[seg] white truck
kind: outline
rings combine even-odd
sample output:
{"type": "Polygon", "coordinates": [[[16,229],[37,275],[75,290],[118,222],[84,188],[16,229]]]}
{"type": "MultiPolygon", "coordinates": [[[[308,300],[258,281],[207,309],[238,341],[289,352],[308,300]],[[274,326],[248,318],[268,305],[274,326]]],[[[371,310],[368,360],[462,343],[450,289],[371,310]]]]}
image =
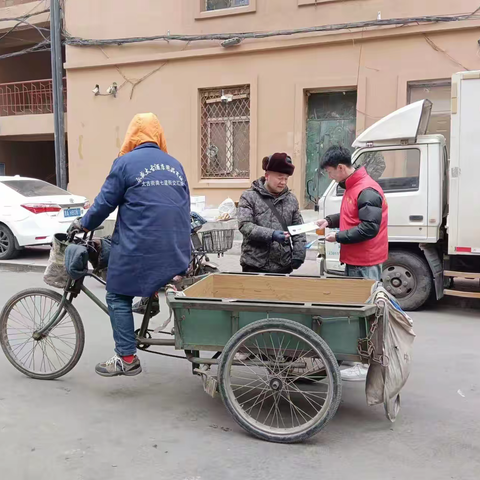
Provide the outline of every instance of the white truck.
{"type": "MultiPolygon", "coordinates": [[[[454,74],[452,81],[451,152],[449,157],[444,137],[440,135],[426,135],[432,104],[428,99],[407,106],[389,115],[370,127],[357,138],[353,145],[356,149],[352,157],[356,166],[363,165],[383,188],[389,205],[389,259],[384,265],[382,278],[387,290],[394,294],[404,309],[415,310],[422,306],[430,297],[440,299],[444,294],[480,298],[480,293],[449,290],[449,283],[453,277],[480,278],[480,191],[480,71],[454,74]]],[[[339,244],[320,243],[319,257],[321,273],[339,274],[344,269],[339,260],[339,244]]],[[[343,194],[342,189],[333,181],[319,201],[320,218],[339,212],[343,194]]]]}

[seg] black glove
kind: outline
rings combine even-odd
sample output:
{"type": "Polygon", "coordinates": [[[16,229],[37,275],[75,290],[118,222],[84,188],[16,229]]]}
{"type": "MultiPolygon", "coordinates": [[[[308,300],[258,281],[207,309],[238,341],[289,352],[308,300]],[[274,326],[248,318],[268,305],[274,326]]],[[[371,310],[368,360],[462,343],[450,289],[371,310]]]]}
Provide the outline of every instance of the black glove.
{"type": "Polygon", "coordinates": [[[284,232],[282,231],[274,231],[272,235],[272,241],[275,241],[282,244],[286,242],[286,237],[284,232]]]}
{"type": "Polygon", "coordinates": [[[75,234],[85,231],[80,221],[82,217],[78,217],[80,218],[75,219],[69,227],[67,231],[67,233],[68,235],[75,234]]]}
{"type": "Polygon", "coordinates": [[[303,263],[304,262],[298,259],[293,259],[291,265],[291,267],[295,270],[301,267],[303,263]]]}

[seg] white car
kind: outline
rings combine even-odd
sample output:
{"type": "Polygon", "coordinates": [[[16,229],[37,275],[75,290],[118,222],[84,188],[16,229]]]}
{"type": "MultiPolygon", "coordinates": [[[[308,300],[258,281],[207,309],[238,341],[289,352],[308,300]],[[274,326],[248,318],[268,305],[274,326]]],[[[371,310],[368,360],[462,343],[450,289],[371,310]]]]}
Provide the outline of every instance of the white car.
{"type": "Polygon", "coordinates": [[[41,180],[17,176],[13,177],[0,176],[0,260],[13,259],[23,247],[50,244],[55,233],[65,233],[69,226],[75,218],[83,216],[89,205],[85,197],[74,195],[58,187],[41,180]]]}

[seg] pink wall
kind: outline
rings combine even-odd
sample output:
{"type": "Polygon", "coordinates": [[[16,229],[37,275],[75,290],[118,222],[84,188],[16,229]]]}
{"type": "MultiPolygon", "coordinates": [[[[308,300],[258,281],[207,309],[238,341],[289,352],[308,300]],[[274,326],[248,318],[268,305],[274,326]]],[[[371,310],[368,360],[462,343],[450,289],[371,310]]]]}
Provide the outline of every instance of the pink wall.
{"type": "MultiPolygon", "coordinates": [[[[223,87],[248,83],[251,87],[251,180],[262,174],[259,164],[262,157],[276,151],[290,151],[298,167],[291,183],[299,197],[303,199],[305,151],[305,92],[349,88],[358,89],[357,133],[362,131],[378,119],[406,103],[408,81],[448,78],[463,67],[480,70],[480,59],[477,55],[479,21],[469,22],[307,36],[242,43],[239,47],[226,50],[214,43],[190,45],[161,42],[133,46],[111,47],[104,49],[67,47],[68,107],[68,124],[71,190],[93,199],[115,159],[129,121],[137,112],[152,111],[158,115],[165,128],[170,152],[185,165],[193,194],[206,195],[208,204],[217,204],[228,195],[237,200],[249,181],[202,181],[199,176],[199,131],[198,88],[223,87]],[[98,83],[103,91],[114,81],[121,85],[127,80],[134,82],[158,70],[136,87],[131,99],[131,84],[125,83],[117,97],[95,97],[91,90],[98,83]],[[425,40],[425,34],[448,54],[434,50],[425,40]]],[[[447,0],[387,2],[376,0],[348,0],[298,7],[299,0],[257,0],[257,12],[205,20],[195,20],[195,0],[139,0],[134,2],[71,0],[67,4],[67,28],[72,35],[100,38],[166,33],[181,33],[259,30],[373,19],[381,9],[383,18],[472,11],[478,6],[475,1],[452,2],[447,0]]]]}

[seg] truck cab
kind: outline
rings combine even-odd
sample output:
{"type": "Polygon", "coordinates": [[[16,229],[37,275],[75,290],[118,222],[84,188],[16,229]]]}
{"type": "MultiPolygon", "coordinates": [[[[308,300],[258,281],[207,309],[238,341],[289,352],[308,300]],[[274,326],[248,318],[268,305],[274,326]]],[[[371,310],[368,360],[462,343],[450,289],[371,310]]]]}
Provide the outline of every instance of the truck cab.
{"type": "MultiPolygon", "coordinates": [[[[355,167],[365,166],[371,177],[379,183],[383,190],[389,206],[389,260],[384,264],[382,279],[387,290],[396,296],[401,306],[408,310],[418,309],[436,291],[438,299],[443,295],[443,249],[441,241],[445,236],[446,220],[448,212],[448,155],[444,137],[440,135],[425,135],[429,120],[432,104],[427,100],[422,100],[392,113],[369,128],[358,137],[353,145],[356,149],[352,158],[355,167]]],[[[339,212],[344,190],[333,181],[318,202],[320,218],[339,212]]],[[[329,274],[341,274],[344,269],[339,260],[340,244],[326,243],[320,251],[321,270],[329,274]]]]}

